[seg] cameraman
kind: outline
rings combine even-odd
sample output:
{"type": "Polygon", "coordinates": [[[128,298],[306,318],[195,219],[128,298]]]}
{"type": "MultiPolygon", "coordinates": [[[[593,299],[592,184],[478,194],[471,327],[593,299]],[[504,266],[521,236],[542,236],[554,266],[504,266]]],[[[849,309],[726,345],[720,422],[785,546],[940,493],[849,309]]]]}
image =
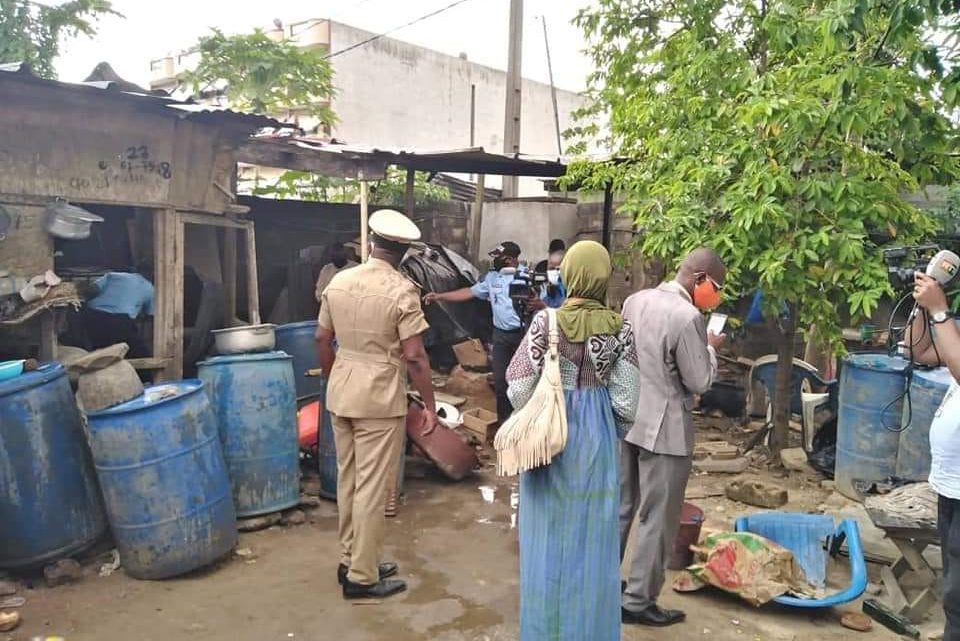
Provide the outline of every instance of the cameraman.
{"type": "Polygon", "coordinates": [[[960,330],[948,313],[949,307],[943,290],[936,280],[918,272],[915,278],[913,295],[918,305],[928,312],[914,319],[905,336],[907,356],[919,363],[935,366],[946,365],[954,380],[935,415],[930,428],[931,462],[930,483],[939,496],[938,525],[943,561],[943,601],[946,620],[943,641],[960,641],[960,396],[958,392],[960,377],[960,330]]]}
{"type": "MultiPolygon", "coordinates": [[[[494,375],[498,419],[501,423],[509,417],[513,409],[507,396],[506,370],[523,337],[523,323],[510,295],[510,287],[520,266],[521,248],[514,242],[504,241],[488,254],[493,260],[493,268],[483,280],[470,287],[441,293],[433,292],[426,294],[424,301],[427,305],[437,302],[465,302],[475,298],[489,301],[492,308],[494,329],[492,341],[492,368],[494,375]]],[[[534,297],[528,303],[528,309],[540,309],[544,304],[534,297]]]]}

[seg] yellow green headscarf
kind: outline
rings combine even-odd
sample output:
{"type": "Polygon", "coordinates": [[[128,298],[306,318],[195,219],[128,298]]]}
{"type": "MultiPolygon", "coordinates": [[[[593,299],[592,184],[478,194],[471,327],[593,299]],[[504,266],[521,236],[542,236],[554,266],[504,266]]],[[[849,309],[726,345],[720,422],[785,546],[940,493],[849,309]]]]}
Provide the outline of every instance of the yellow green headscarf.
{"type": "Polygon", "coordinates": [[[560,329],[570,342],[580,343],[595,335],[617,335],[623,324],[622,316],[606,306],[606,296],[612,269],[609,253],[601,244],[594,241],[581,241],[574,244],[567,252],[560,266],[561,277],[567,292],[567,300],[557,312],[557,320],[560,329]]]}

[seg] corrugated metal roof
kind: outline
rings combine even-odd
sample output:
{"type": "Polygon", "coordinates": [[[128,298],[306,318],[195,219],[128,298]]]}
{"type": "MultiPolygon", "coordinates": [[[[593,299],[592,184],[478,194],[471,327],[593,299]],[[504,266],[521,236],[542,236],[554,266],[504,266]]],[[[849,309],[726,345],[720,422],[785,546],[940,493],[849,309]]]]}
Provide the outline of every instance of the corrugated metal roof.
{"type": "Polygon", "coordinates": [[[306,136],[271,135],[251,137],[250,145],[279,146],[291,152],[291,163],[296,155],[313,154],[330,157],[335,156],[351,160],[380,162],[386,164],[398,165],[417,170],[434,172],[469,173],[516,176],[557,177],[565,174],[566,166],[561,160],[516,154],[511,155],[488,152],[481,147],[434,151],[426,151],[410,149],[391,149],[353,145],[306,136]]]}
{"type": "MultiPolygon", "coordinates": [[[[445,188],[449,191],[451,199],[471,203],[475,201],[477,187],[476,183],[461,179],[451,175],[443,173],[436,173],[430,181],[445,188]]],[[[486,187],[484,189],[484,201],[500,200],[502,197],[502,190],[486,187]]]]}
{"type": "Polygon", "coordinates": [[[47,86],[68,92],[94,94],[104,98],[130,102],[144,109],[148,109],[174,117],[195,121],[208,122],[228,122],[256,130],[267,128],[281,128],[287,126],[280,121],[263,115],[233,111],[233,110],[174,99],[167,95],[129,91],[120,88],[120,83],[109,81],[96,81],[76,83],[70,83],[41,78],[33,74],[29,66],[23,62],[0,64],[0,81],[6,80],[47,86]]]}

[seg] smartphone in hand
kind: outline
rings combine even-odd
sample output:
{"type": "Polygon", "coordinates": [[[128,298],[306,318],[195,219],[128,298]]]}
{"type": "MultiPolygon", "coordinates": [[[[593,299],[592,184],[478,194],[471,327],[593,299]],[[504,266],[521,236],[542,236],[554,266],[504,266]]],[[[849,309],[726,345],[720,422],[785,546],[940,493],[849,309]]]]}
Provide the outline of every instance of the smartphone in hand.
{"type": "Polygon", "coordinates": [[[708,319],[707,328],[708,335],[710,332],[719,336],[722,334],[728,317],[728,315],[720,313],[712,313],[708,319]]]}

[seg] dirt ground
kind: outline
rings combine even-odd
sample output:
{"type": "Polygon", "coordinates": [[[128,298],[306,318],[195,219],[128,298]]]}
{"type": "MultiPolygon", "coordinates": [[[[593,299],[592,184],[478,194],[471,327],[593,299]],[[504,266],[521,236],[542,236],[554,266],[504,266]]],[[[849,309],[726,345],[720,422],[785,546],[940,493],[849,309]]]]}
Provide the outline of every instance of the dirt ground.
{"type": "MultiPolygon", "coordinates": [[[[28,580],[19,594],[27,598],[21,627],[5,639],[23,640],[42,635],[59,635],[68,641],[277,640],[284,639],[362,641],[380,640],[501,641],[517,639],[518,581],[515,485],[493,476],[490,467],[458,484],[447,483],[420,465],[408,465],[407,495],[399,517],[389,522],[386,558],[397,561],[410,588],[407,593],[378,604],[345,603],[335,581],[337,554],[335,504],[325,501],[310,513],[306,525],[242,534],[238,548],[242,552],[212,568],[187,577],[159,582],[134,581],[118,571],[107,577],[98,577],[96,563],[87,564],[82,582],[50,589],[28,580]]],[[[667,585],[661,603],[688,611],[688,621],[667,631],[624,626],[622,640],[705,639],[724,641],[851,641],[855,639],[893,639],[897,636],[877,626],[866,635],[841,628],[838,611],[798,611],[771,605],[757,609],[735,599],[709,590],[687,595],[675,594],[667,585]]],[[[785,509],[813,511],[829,493],[814,479],[795,473],[781,479],[762,466],[755,466],[745,477],[762,477],[789,488],[791,501],[785,509]]],[[[752,509],[717,496],[692,499],[707,513],[707,528],[728,528],[735,517],[752,509]]],[[[733,475],[694,476],[688,496],[717,494],[733,475]]],[[[943,626],[933,621],[923,626],[924,634],[943,626]]],[[[860,611],[858,602],[844,609],[860,611]]]]}

